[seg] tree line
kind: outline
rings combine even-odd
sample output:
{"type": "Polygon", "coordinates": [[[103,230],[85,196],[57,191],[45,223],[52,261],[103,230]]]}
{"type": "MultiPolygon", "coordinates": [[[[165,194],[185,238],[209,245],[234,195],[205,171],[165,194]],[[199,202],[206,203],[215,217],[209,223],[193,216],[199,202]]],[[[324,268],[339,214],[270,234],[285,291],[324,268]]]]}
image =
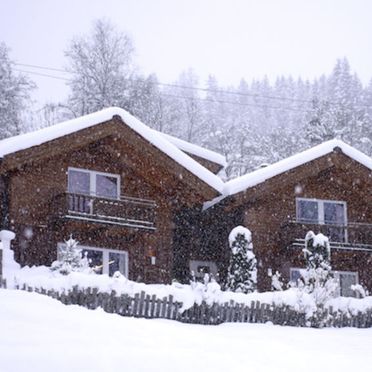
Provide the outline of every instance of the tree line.
{"type": "Polygon", "coordinates": [[[169,84],[159,83],[156,74],[142,75],[134,61],[134,43],[128,35],[119,31],[107,20],[99,20],[94,23],[90,33],[73,38],[65,51],[66,69],[72,77],[66,82],[71,90],[66,101],[47,103],[38,114],[24,115],[31,105],[30,94],[36,85],[24,75],[15,73],[8,49],[4,43],[0,44],[0,139],[93,112],[109,106],[118,106],[124,108],[151,127],[224,154],[229,162],[226,172],[228,178],[239,176],[266,163],[271,163],[332,138],[339,138],[372,156],[372,81],[364,87],[357,74],[353,73],[346,58],[338,59],[331,74],[321,76],[311,81],[281,76],[271,83],[267,77],[248,82],[242,78],[238,85],[222,86],[214,75],[209,76],[206,82],[202,82],[193,69],[183,71],[175,82],[169,84]]]}

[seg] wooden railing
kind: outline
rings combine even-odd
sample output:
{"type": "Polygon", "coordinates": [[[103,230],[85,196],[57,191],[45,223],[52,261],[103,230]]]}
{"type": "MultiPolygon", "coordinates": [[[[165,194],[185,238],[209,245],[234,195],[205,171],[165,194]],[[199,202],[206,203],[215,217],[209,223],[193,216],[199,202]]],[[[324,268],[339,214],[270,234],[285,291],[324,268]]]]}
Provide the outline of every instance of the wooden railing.
{"type": "Polygon", "coordinates": [[[319,224],[308,222],[291,220],[281,226],[281,239],[285,244],[285,246],[298,245],[303,245],[306,233],[311,230],[316,234],[321,233],[328,237],[330,241],[331,248],[336,249],[351,249],[372,251],[372,224],[364,223],[350,223],[341,225],[337,224],[319,224]]]}
{"type": "Polygon", "coordinates": [[[60,196],[60,209],[59,213],[62,217],[89,221],[141,228],[155,229],[156,202],[152,200],[123,196],[119,199],[111,199],[87,195],[72,193],[67,193],[60,196]]]}

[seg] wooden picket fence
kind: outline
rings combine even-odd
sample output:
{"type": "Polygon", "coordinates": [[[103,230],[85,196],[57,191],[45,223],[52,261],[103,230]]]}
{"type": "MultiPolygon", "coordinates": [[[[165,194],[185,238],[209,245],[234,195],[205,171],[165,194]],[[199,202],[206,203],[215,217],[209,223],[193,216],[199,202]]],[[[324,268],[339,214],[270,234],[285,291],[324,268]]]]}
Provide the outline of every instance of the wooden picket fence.
{"type": "MultiPolygon", "coordinates": [[[[215,303],[211,305],[203,302],[199,305],[195,304],[190,308],[181,312],[182,303],[175,301],[171,295],[161,299],[143,292],[136,294],[132,297],[126,294],[117,295],[115,291],[109,293],[99,292],[97,288],[81,288],[75,287],[71,290],[62,292],[40,288],[35,288],[25,285],[18,289],[43,294],[58,300],[67,305],[75,304],[91,309],[101,308],[108,313],[115,313],[120,315],[141,318],[160,318],[195,324],[216,325],[227,322],[252,323],[263,323],[270,322],[277,325],[284,325],[302,327],[348,327],[367,328],[372,327],[372,308],[365,312],[360,312],[356,315],[335,311],[331,308],[322,309],[321,314],[322,321],[320,326],[319,320],[313,319],[306,319],[305,313],[300,313],[287,306],[270,305],[252,301],[250,305],[241,304],[231,301],[223,304],[215,303]]],[[[0,280],[0,287],[6,288],[6,280],[0,280]]]]}

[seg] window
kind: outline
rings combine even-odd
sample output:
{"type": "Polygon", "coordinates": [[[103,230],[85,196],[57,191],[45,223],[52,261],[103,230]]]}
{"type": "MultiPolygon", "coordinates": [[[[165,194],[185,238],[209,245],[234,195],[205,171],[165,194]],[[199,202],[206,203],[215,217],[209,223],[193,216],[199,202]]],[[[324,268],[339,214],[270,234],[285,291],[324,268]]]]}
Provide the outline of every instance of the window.
{"type": "Polygon", "coordinates": [[[68,168],[68,191],[71,193],[95,196],[105,198],[116,199],[120,199],[120,176],[118,175],[94,171],[74,168],[68,168]]]}
{"type": "Polygon", "coordinates": [[[352,285],[358,284],[358,273],[356,272],[339,271],[335,271],[334,274],[335,279],[338,281],[339,287],[339,293],[341,296],[350,297],[355,297],[355,292],[351,288],[352,285]]]}
{"type": "Polygon", "coordinates": [[[205,274],[208,274],[214,276],[215,278],[218,272],[216,263],[211,261],[206,261],[190,260],[190,271],[194,272],[195,277],[199,279],[203,279],[205,274]]]}
{"type": "Polygon", "coordinates": [[[303,273],[307,270],[306,269],[296,268],[290,268],[290,283],[294,284],[292,285],[296,285],[298,284],[298,280],[302,277],[303,273]]]}
{"type": "Polygon", "coordinates": [[[346,231],[347,218],[346,207],[346,202],[342,201],[321,200],[315,199],[296,198],[296,213],[297,221],[300,222],[313,224],[332,225],[332,226],[328,227],[325,233],[329,237],[331,241],[335,241],[342,242],[347,240],[346,231]]]}
{"type": "MultiPolygon", "coordinates": [[[[106,274],[111,276],[117,271],[118,271],[125,276],[128,277],[128,254],[126,251],[122,251],[116,250],[93,247],[81,246],[79,244],[78,248],[82,250],[82,256],[87,256],[89,262],[89,266],[94,269],[97,274],[106,274]]],[[[60,248],[64,246],[64,243],[59,243],[57,247],[57,255],[58,255],[60,248]]]]}

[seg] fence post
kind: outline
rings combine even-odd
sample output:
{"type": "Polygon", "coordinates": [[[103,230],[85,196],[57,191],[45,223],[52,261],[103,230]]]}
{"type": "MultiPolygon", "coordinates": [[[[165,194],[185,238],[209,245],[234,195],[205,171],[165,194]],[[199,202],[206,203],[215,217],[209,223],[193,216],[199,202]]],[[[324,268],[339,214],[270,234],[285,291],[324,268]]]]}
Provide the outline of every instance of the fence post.
{"type": "Polygon", "coordinates": [[[14,259],[14,253],[11,249],[11,242],[15,237],[14,232],[6,230],[0,230],[0,237],[2,249],[0,249],[1,255],[2,257],[0,261],[0,279],[4,276],[7,270],[16,270],[20,268],[20,266],[14,259]]]}

